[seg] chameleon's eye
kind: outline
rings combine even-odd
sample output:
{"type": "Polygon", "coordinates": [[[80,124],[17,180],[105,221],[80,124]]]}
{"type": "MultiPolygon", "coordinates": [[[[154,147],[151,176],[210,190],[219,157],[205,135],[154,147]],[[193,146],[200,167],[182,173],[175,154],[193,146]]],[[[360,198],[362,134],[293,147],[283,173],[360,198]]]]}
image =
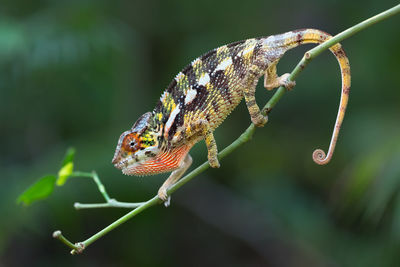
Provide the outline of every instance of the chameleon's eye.
{"type": "Polygon", "coordinates": [[[136,134],[132,133],[127,135],[126,135],[125,139],[123,143],[123,146],[126,151],[134,152],[139,149],[138,144],[138,142],[136,134]]]}

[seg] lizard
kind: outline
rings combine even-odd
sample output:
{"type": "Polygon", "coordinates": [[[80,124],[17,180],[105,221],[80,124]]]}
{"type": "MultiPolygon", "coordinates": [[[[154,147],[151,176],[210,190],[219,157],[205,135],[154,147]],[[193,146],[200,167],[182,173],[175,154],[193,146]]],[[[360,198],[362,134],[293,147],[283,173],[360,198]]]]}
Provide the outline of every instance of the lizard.
{"type": "MultiPolygon", "coordinates": [[[[170,198],[167,194],[167,190],[180,179],[193,162],[188,152],[199,140],[204,140],[207,148],[209,165],[214,168],[220,167],[217,147],[213,132],[240,102],[244,97],[252,123],[256,126],[261,127],[268,121],[268,116],[263,114],[256,102],[255,93],[257,82],[264,75],[264,86],[268,91],[283,85],[288,90],[292,89],[296,82],[290,80],[288,72],[278,77],[276,67],[280,59],[286,51],[302,44],[311,43],[321,43],[331,38],[329,34],[317,29],[301,29],[280,34],[243,40],[225,45],[212,50],[195,59],[180,72],[176,76],[165,90],[153,111],[143,114],[134,124],[131,129],[122,133],[118,141],[112,162],[116,168],[121,169],[124,174],[140,176],[171,172],[168,178],[158,190],[158,197],[168,206],[170,198]]],[[[316,163],[322,165],[328,163],[332,157],[344,116],[348,101],[350,86],[350,68],[348,59],[340,43],[338,43],[329,48],[338,61],[341,71],[342,86],[339,108],[328,152],[318,149],[314,151],[313,158],[316,163]]]]}

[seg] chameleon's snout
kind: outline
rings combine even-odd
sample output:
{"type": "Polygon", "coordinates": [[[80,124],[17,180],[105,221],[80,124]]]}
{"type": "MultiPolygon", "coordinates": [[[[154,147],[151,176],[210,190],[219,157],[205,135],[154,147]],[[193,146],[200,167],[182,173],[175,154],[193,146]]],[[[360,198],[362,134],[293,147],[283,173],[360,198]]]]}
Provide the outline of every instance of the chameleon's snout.
{"type": "Polygon", "coordinates": [[[122,161],[121,153],[117,150],[115,153],[113,158],[111,162],[114,166],[115,168],[120,169],[122,168],[121,160],[122,161]]]}
{"type": "Polygon", "coordinates": [[[127,154],[127,153],[118,149],[117,149],[111,162],[114,166],[116,168],[122,170],[127,167],[131,160],[130,156],[129,158],[127,154]]]}
{"type": "Polygon", "coordinates": [[[111,163],[114,165],[119,165],[117,163],[119,162],[120,158],[119,156],[114,156],[111,163]]]}

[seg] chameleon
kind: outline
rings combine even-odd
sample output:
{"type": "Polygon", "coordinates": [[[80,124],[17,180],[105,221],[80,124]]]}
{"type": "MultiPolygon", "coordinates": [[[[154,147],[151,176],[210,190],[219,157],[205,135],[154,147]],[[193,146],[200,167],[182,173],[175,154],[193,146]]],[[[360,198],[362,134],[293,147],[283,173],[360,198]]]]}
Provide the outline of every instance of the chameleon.
{"type": "MultiPolygon", "coordinates": [[[[134,124],[131,129],[122,133],[118,141],[112,163],[117,169],[121,169],[124,174],[140,176],[171,172],[168,178],[158,190],[158,196],[167,206],[170,199],[166,191],[180,179],[193,162],[189,153],[190,149],[199,141],[204,140],[207,148],[209,165],[214,168],[220,167],[217,147],[213,132],[225,119],[240,102],[244,98],[252,122],[255,126],[262,127],[268,121],[268,116],[263,114],[256,102],[255,95],[256,86],[260,78],[264,75],[264,86],[268,91],[283,85],[288,90],[292,89],[296,82],[290,80],[288,73],[278,76],[276,67],[280,59],[286,51],[302,44],[311,43],[322,43],[331,38],[329,34],[317,29],[301,29],[280,34],[243,40],[224,45],[214,49],[195,59],[180,72],[176,76],[165,90],[153,111],[143,114],[134,124]]],[[[327,155],[321,148],[314,151],[313,158],[316,163],[322,165],[328,163],[332,157],[347,106],[350,87],[350,70],[349,61],[341,45],[338,43],[329,48],[338,61],[341,72],[342,86],[339,108],[327,155]]]]}

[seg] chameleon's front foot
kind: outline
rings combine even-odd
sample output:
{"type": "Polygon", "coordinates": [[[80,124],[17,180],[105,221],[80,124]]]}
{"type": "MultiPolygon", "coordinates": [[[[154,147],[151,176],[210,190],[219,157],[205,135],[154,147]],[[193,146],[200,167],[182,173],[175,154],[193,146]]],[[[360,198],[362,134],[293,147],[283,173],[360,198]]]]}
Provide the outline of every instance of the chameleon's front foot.
{"type": "Polygon", "coordinates": [[[168,197],[167,190],[168,188],[164,186],[162,186],[158,191],[158,196],[164,203],[165,207],[168,207],[170,204],[171,197],[169,195],[168,197]]]}
{"type": "Polygon", "coordinates": [[[192,162],[192,157],[188,154],[187,154],[181,164],[179,168],[172,172],[168,179],[167,179],[159,189],[158,192],[158,197],[163,201],[165,206],[167,207],[170,205],[170,201],[171,197],[167,195],[167,190],[179,180],[187,169],[189,168],[192,162]]]}

